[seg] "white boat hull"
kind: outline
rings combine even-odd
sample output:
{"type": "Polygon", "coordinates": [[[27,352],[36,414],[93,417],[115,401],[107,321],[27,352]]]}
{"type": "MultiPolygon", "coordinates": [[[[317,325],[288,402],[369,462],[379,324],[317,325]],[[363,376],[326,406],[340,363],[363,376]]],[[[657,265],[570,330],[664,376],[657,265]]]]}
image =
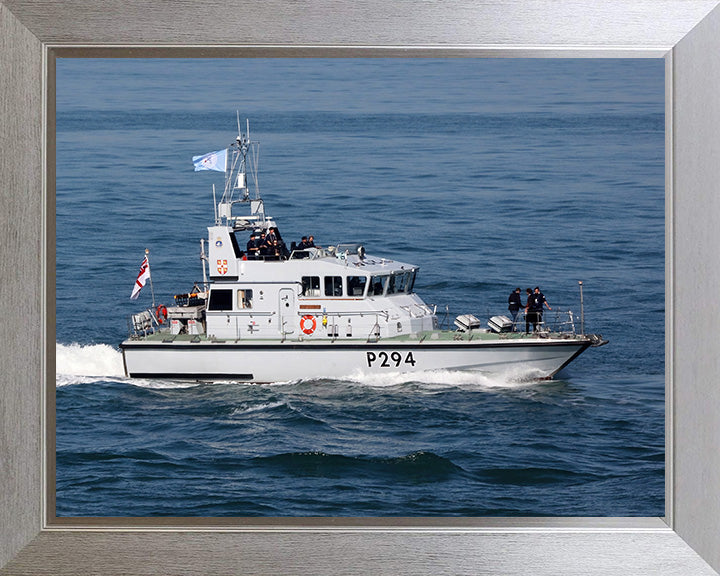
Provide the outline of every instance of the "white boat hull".
{"type": "Polygon", "coordinates": [[[553,376],[591,344],[588,340],[579,337],[575,339],[531,339],[487,341],[433,342],[340,342],[218,342],[208,341],[171,343],[127,340],[121,344],[127,376],[142,378],[165,378],[183,380],[232,380],[254,382],[270,382],[317,378],[341,378],[367,374],[451,370],[548,378],[553,376]]]}

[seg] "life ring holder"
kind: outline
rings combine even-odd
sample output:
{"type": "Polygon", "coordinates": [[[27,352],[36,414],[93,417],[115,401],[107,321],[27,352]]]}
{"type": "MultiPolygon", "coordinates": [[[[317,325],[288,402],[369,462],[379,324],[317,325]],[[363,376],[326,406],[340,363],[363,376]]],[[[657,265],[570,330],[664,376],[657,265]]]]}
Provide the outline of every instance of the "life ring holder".
{"type": "Polygon", "coordinates": [[[317,322],[315,317],[311,315],[304,315],[300,321],[300,327],[303,333],[307,335],[313,334],[317,326],[317,322]],[[310,322],[310,326],[306,326],[306,322],[310,322]]]}
{"type": "Polygon", "coordinates": [[[159,324],[163,324],[164,320],[166,320],[168,316],[167,306],[160,304],[156,309],[156,317],[159,324]]]}

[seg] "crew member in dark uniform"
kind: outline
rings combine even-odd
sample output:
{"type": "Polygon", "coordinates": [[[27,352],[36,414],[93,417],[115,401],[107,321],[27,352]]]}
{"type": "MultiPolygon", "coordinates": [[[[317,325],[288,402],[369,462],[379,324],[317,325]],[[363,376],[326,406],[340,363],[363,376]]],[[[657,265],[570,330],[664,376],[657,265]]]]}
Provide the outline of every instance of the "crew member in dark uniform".
{"type": "Polygon", "coordinates": [[[256,260],[259,252],[259,247],[258,236],[254,231],[250,237],[249,241],[247,243],[247,258],[250,260],[256,260]]]}
{"type": "Polygon", "coordinates": [[[522,308],[521,297],[521,290],[518,286],[515,291],[511,293],[508,299],[508,309],[511,315],[513,324],[512,329],[513,332],[517,331],[516,323],[520,308],[522,308]]]}
{"type": "Polygon", "coordinates": [[[274,228],[269,228],[262,247],[262,254],[271,258],[275,257],[279,257],[279,252],[278,239],[274,228]]]}
{"type": "Polygon", "coordinates": [[[277,227],[273,229],[276,236],[277,244],[277,252],[281,259],[289,259],[290,253],[277,227]]]}
{"type": "Polygon", "coordinates": [[[527,300],[525,308],[526,328],[526,334],[530,333],[529,332],[529,326],[531,322],[535,328],[537,322],[535,313],[532,307],[533,303],[533,292],[531,288],[527,288],[526,291],[527,296],[527,300]]]}
{"type": "MultiPolygon", "coordinates": [[[[534,291],[528,299],[529,307],[534,314],[533,325],[533,332],[537,331],[537,325],[542,322],[544,307],[545,305],[549,310],[553,310],[538,287],[535,287],[534,291]]],[[[526,323],[526,334],[527,332],[527,321],[526,323]]]]}
{"type": "Polygon", "coordinates": [[[277,238],[276,233],[274,228],[269,228],[266,236],[265,237],[265,242],[268,243],[275,243],[277,242],[277,238]]]}
{"type": "Polygon", "coordinates": [[[302,236],[301,241],[297,246],[297,250],[305,250],[309,248],[316,248],[320,249],[322,246],[316,246],[314,242],[314,235],[308,236],[302,236]]]}

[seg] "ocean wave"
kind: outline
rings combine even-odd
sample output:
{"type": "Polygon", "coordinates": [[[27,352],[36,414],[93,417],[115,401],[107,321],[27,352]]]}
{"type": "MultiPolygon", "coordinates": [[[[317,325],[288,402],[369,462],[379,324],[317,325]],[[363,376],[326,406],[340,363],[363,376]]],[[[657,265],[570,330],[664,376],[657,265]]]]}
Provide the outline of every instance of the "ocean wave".
{"type": "Polygon", "coordinates": [[[252,404],[244,403],[240,406],[232,410],[231,415],[232,416],[244,415],[254,413],[268,411],[288,405],[283,401],[276,401],[274,402],[267,402],[256,404],[252,404]]]}
{"type": "Polygon", "coordinates": [[[578,472],[566,469],[547,467],[525,467],[509,468],[499,468],[487,469],[477,473],[477,477],[482,480],[493,484],[502,485],[533,486],[548,484],[568,485],[585,483],[600,478],[588,472],[578,472]]]}
{"type": "Polygon", "coordinates": [[[73,451],[69,450],[58,450],[57,455],[58,463],[69,463],[76,465],[83,462],[98,463],[109,461],[124,460],[129,460],[140,463],[167,463],[169,459],[164,454],[152,449],[135,448],[124,450],[120,449],[110,450],[89,450],[85,451],[77,450],[73,451]]]}
{"type": "Polygon", "coordinates": [[[465,471],[449,459],[428,451],[419,451],[396,457],[351,456],[336,454],[330,454],[320,451],[309,452],[288,453],[257,458],[255,460],[257,464],[295,475],[302,476],[341,477],[350,476],[354,478],[365,477],[375,478],[379,476],[392,477],[394,481],[418,481],[427,482],[442,481],[455,474],[465,471]]]}
{"type": "Polygon", "coordinates": [[[72,385],[85,384],[92,384],[100,382],[106,382],[109,380],[116,380],[116,378],[110,378],[103,376],[85,376],[61,374],[56,374],[56,387],[58,388],[72,385]]]}

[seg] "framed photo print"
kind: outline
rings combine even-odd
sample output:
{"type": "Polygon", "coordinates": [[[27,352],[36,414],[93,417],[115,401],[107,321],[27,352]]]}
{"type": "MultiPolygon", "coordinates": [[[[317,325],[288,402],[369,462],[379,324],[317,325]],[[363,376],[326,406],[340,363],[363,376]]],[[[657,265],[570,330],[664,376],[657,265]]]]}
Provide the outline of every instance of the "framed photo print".
{"type": "Polygon", "coordinates": [[[716,344],[706,313],[718,277],[711,247],[717,244],[713,130],[720,122],[716,1],[611,4],[433,3],[386,6],[247,4],[237,18],[215,3],[175,7],[76,3],[60,8],[8,0],[0,4],[2,99],[3,278],[6,309],[0,479],[0,573],[373,573],[521,573],[530,562],[541,573],[713,574],[718,568],[720,461],[717,452],[716,344]],[[554,342],[581,343],[587,343],[552,367],[536,355],[532,374],[468,375],[460,347],[554,342]],[[207,357],[201,374],[181,356],[161,357],[171,347],[205,345],[219,353],[230,342],[261,358],[249,368],[222,372],[228,358],[207,357]],[[287,350],[277,356],[258,334],[271,329],[281,335],[274,345],[313,346],[312,373],[300,374],[287,350]],[[543,317],[514,315],[507,296],[537,287],[544,295],[543,317]],[[442,365],[420,370],[428,347],[449,333],[442,365]],[[276,253],[247,259],[256,233],[277,238],[276,253]],[[362,332],[364,345],[339,359],[330,356],[342,342],[353,343],[362,332]],[[290,292],[276,271],[298,265],[290,292]],[[140,311],[150,311],[151,336],[137,322],[140,311]],[[570,324],[549,327],[557,312],[571,313],[570,324]],[[247,198],[247,216],[234,214],[247,198]],[[367,347],[389,337],[388,348],[367,347]]]}

